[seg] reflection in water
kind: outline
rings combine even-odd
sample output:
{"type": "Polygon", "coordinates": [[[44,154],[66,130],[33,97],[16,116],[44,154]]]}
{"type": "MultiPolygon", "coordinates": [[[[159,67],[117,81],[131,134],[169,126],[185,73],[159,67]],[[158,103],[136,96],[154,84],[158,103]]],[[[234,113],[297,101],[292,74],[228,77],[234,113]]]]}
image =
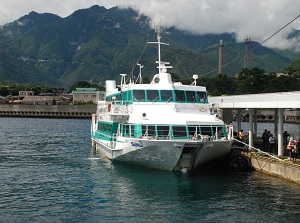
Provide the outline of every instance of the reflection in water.
{"type": "Polygon", "coordinates": [[[220,220],[226,217],[226,222],[243,222],[246,220],[250,222],[297,222],[296,212],[290,212],[288,208],[299,205],[300,197],[298,194],[298,185],[293,183],[282,181],[284,180],[272,177],[256,172],[240,172],[230,169],[223,170],[206,167],[195,172],[186,174],[147,169],[113,162],[111,166],[113,173],[112,181],[115,198],[124,210],[123,214],[127,213],[127,217],[139,214],[141,219],[148,219],[141,213],[150,212],[152,217],[160,222],[159,216],[164,216],[172,222],[180,222],[183,218],[190,222],[200,222],[195,219],[201,219],[204,221],[211,221],[220,220]],[[291,198],[286,194],[294,194],[295,203],[291,202],[291,198]],[[174,215],[166,215],[166,213],[174,213],[174,215]]]}

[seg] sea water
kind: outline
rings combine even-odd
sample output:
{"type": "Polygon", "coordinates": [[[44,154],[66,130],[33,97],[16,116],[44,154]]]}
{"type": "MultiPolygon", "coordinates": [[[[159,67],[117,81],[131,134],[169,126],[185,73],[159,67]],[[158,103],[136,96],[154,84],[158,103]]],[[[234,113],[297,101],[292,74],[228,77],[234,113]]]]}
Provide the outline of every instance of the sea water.
{"type": "Polygon", "coordinates": [[[0,222],[165,222],[281,222],[300,222],[300,194],[299,185],[285,180],[263,174],[259,172],[241,172],[234,169],[206,167],[200,168],[192,173],[169,172],[149,169],[116,163],[105,159],[102,155],[92,150],[90,136],[90,120],[82,119],[43,119],[21,118],[0,118],[0,222]]]}

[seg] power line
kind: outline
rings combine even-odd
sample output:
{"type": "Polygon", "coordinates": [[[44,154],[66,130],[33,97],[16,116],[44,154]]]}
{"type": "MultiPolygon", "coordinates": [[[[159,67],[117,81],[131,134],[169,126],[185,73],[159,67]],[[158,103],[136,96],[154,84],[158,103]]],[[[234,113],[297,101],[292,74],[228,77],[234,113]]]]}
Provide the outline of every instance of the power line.
{"type": "Polygon", "coordinates": [[[292,20],[288,23],[273,34],[265,40],[251,50],[251,51],[260,45],[261,45],[266,42],[277,34],[282,30],[292,23],[293,22],[298,18],[300,17],[300,15],[297,16],[292,20]]]}
{"type": "MultiPolygon", "coordinates": [[[[261,46],[261,45],[269,40],[285,28],[293,22],[300,17],[300,15],[297,16],[288,23],[281,28],[277,31],[274,33],[269,37],[251,49],[250,51],[252,51],[259,46],[261,46]]],[[[239,54],[237,57],[228,63],[224,65],[223,66],[223,67],[227,66],[231,64],[239,59],[239,54]]],[[[218,70],[218,69],[218,68],[211,71],[207,72],[203,74],[202,75],[204,76],[210,73],[212,73],[218,70]]]]}

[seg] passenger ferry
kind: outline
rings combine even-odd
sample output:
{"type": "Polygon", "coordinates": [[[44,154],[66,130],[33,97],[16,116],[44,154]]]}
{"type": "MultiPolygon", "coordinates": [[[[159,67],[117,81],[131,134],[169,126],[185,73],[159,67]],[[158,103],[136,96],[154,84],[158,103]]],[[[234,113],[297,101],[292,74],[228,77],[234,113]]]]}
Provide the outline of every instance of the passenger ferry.
{"type": "Polygon", "coordinates": [[[223,121],[219,119],[217,115],[212,113],[208,101],[206,87],[202,86],[197,86],[198,75],[193,75],[194,82],[189,85],[184,85],[179,82],[173,82],[170,74],[166,71],[171,68],[168,62],[161,61],[161,56],[160,49],[162,44],[159,31],[157,37],[157,42],[150,42],[158,45],[158,74],[155,74],[150,84],[142,84],[141,67],[139,63],[140,68],[139,81],[130,81],[126,84],[126,74],[121,74],[121,84],[116,86],[116,80],[106,80],[106,93],[104,101],[98,101],[97,112],[92,117],[91,133],[92,145],[94,148],[104,154],[109,159],[152,168],[171,171],[181,170],[182,171],[190,171],[205,163],[225,155],[229,152],[232,144],[232,137],[233,131],[231,126],[226,126],[223,121]]]}

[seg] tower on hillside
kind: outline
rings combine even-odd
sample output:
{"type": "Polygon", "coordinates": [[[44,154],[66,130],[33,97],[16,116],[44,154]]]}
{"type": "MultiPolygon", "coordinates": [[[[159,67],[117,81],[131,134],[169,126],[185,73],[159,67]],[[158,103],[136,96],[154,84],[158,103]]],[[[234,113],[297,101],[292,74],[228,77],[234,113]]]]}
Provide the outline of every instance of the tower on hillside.
{"type": "Polygon", "coordinates": [[[251,42],[251,37],[249,36],[245,36],[244,39],[245,50],[244,55],[244,68],[247,68],[248,67],[249,53],[249,49],[248,47],[251,42]]]}
{"type": "Polygon", "coordinates": [[[223,68],[223,63],[224,47],[223,40],[220,40],[219,49],[219,65],[218,74],[222,74],[224,73],[223,68]]]}

